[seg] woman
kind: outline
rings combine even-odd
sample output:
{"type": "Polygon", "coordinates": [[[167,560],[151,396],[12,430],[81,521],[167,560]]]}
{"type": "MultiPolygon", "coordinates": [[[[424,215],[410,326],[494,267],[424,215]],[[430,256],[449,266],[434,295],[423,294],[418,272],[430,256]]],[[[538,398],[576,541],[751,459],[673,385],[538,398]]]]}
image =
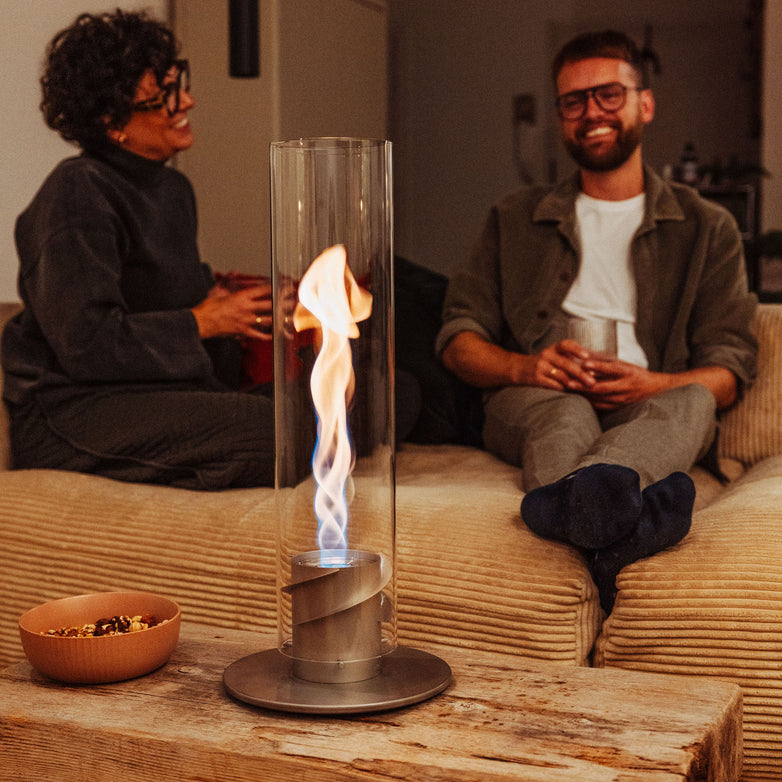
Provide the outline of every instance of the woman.
{"type": "Polygon", "coordinates": [[[193,192],[186,178],[165,164],[173,155],[190,147],[194,140],[187,113],[195,104],[189,93],[188,62],[178,59],[178,45],[171,31],[142,13],[119,12],[81,16],[53,39],[47,51],[41,107],[48,125],[81,148],[82,154],[59,163],[16,223],[16,241],[20,264],[19,290],[25,309],[4,330],[2,349],[6,401],[11,419],[12,454],[15,468],[43,467],[95,473],[122,480],[160,483],[198,489],[269,485],[273,482],[273,409],[270,397],[235,391],[240,378],[239,338],[268,339],[271,326],[270,286],[255,286],[234,292],[215,286],[209,268],[200,263],[196,240],[196,210],[193,192]]]}

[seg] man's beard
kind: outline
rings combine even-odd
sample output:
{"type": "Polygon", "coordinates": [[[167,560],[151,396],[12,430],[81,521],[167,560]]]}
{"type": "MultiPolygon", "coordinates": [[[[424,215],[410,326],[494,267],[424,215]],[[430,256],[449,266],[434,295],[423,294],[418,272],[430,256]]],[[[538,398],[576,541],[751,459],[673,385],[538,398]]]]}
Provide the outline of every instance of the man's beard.
{"type": "Polygon", "coordinates": [[[576,140],[564,139],[564,144],[568,152],[578,165],[585,170],[597,172],[602,172],[615,170],[624,164],[640,144],[643,131],[643,123],[639,120],[625,128],[622,127],[621,122],[609,123],[617,132],[617,139],[610,149],[597,152],[582,145],[581,139],[593,124],[587,125],[579,130],[576,140]]]}

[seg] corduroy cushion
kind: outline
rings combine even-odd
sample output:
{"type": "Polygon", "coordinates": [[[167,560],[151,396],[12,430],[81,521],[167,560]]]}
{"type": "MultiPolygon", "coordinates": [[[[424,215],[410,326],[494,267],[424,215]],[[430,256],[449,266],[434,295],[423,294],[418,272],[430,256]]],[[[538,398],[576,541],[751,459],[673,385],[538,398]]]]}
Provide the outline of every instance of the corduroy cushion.
{"type": "Polygon", "coordinates": [[[706,676],[732,681],[742,686],[744,694],[744,780],[782,779],[782,526],[779,521],[782,504],[782,456],[769,458],[751,469],[718,500],[695,515],[692,530],[682,543],[670,550],[626,567],[619,576],[617,601],[596,645],[594,665],[676,674],[706,676]]]}
{"type": "MultiPolygon", "coordinates": [[[[247,629],[276,630],[276,526],[274,492],[267,488],[208,493],[117,482],[101,477],[48,470],[0,472],[0,666],[22,656],[16,624],[22,612],[45,600],[82,592],[118,589],[140,589],[162,593],[181,604],[185,621],[247,629]]],[[[579,665],[587,665],[600,620],[597,594],[582,558],[568,547],[536,538],[521,524],[518,471],[484,452],[460,446],[405,446],[398,458],[397,517],[397,614],[400,643],[432,642],[508,652],[579,665]]]]}
{"type": "Polygon", "coordinates": [[[20,470],[0,473],[0,667],[23,656],[16,623],[22,612],[46,600],[93,591],[134,590],[158,592],[180,603],[185,621],[246,629],[276,630],[276,578],[274,498],[272,489],[248,489],[213,493],[118,482],[103,477],[53,470],[20,470]]]}
{"type": "Polygon", "coordinates": [[[758,307],[754,323],[754,328],[759,344],[757,381],[747,392],[740,404],[726,412],[721,418],[719,455],[740,461],[746,466],[750,466],[767,457],[782,454],[782,376],[782,305],[764,304],[758,307]]]}
{"type": "Polygon", "coordinates": [[[520,512],[520,471],[479,450],[460,446],[424,446],[404,445],[398,458],[397,487],[397,516],[399,633],[402,638],[486,649],[587,666],[602,616],[595,588],[581,555],[567,546],[536,537],[522,522],[520,512]]]}

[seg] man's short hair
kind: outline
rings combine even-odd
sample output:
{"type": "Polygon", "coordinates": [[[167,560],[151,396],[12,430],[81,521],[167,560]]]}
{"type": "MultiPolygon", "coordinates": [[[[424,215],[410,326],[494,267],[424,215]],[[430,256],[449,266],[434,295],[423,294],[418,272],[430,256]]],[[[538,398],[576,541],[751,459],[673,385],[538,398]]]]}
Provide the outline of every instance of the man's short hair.
{"type": "Polygon", "coordinates": [[[564,45],[556,56],[552,64],[552,75],[555,83],[562,68],[565,64],[596,57],[619,59],[628,63],[636,73],[640,86],[647,87],[643,60],[641,52],[633,40],[624,33],[611,29],[580,34],[564,45]]]}

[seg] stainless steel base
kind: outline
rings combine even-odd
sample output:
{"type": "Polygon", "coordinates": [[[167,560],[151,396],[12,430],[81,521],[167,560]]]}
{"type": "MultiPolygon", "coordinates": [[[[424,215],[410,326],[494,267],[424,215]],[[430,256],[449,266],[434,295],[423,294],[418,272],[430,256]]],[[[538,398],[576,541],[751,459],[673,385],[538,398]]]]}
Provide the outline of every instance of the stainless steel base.
{"type": "Polygon", "coordinates": [[[313,682],[295,677],[292,673],[292,660],[274,648],[244,657],[228,666],[224,671],[223,682],[228,693],[237,699],[249,704],[275,710],[298,713],[331,714],[366,713],[398,708],[423,701],[443,691],[451,681],[451,669],[442,659],[426,652],[405,647],[398,647],[392,652],[382,657],[380,674],[364,681],[344,683],[329,683],[313,682]]]}

